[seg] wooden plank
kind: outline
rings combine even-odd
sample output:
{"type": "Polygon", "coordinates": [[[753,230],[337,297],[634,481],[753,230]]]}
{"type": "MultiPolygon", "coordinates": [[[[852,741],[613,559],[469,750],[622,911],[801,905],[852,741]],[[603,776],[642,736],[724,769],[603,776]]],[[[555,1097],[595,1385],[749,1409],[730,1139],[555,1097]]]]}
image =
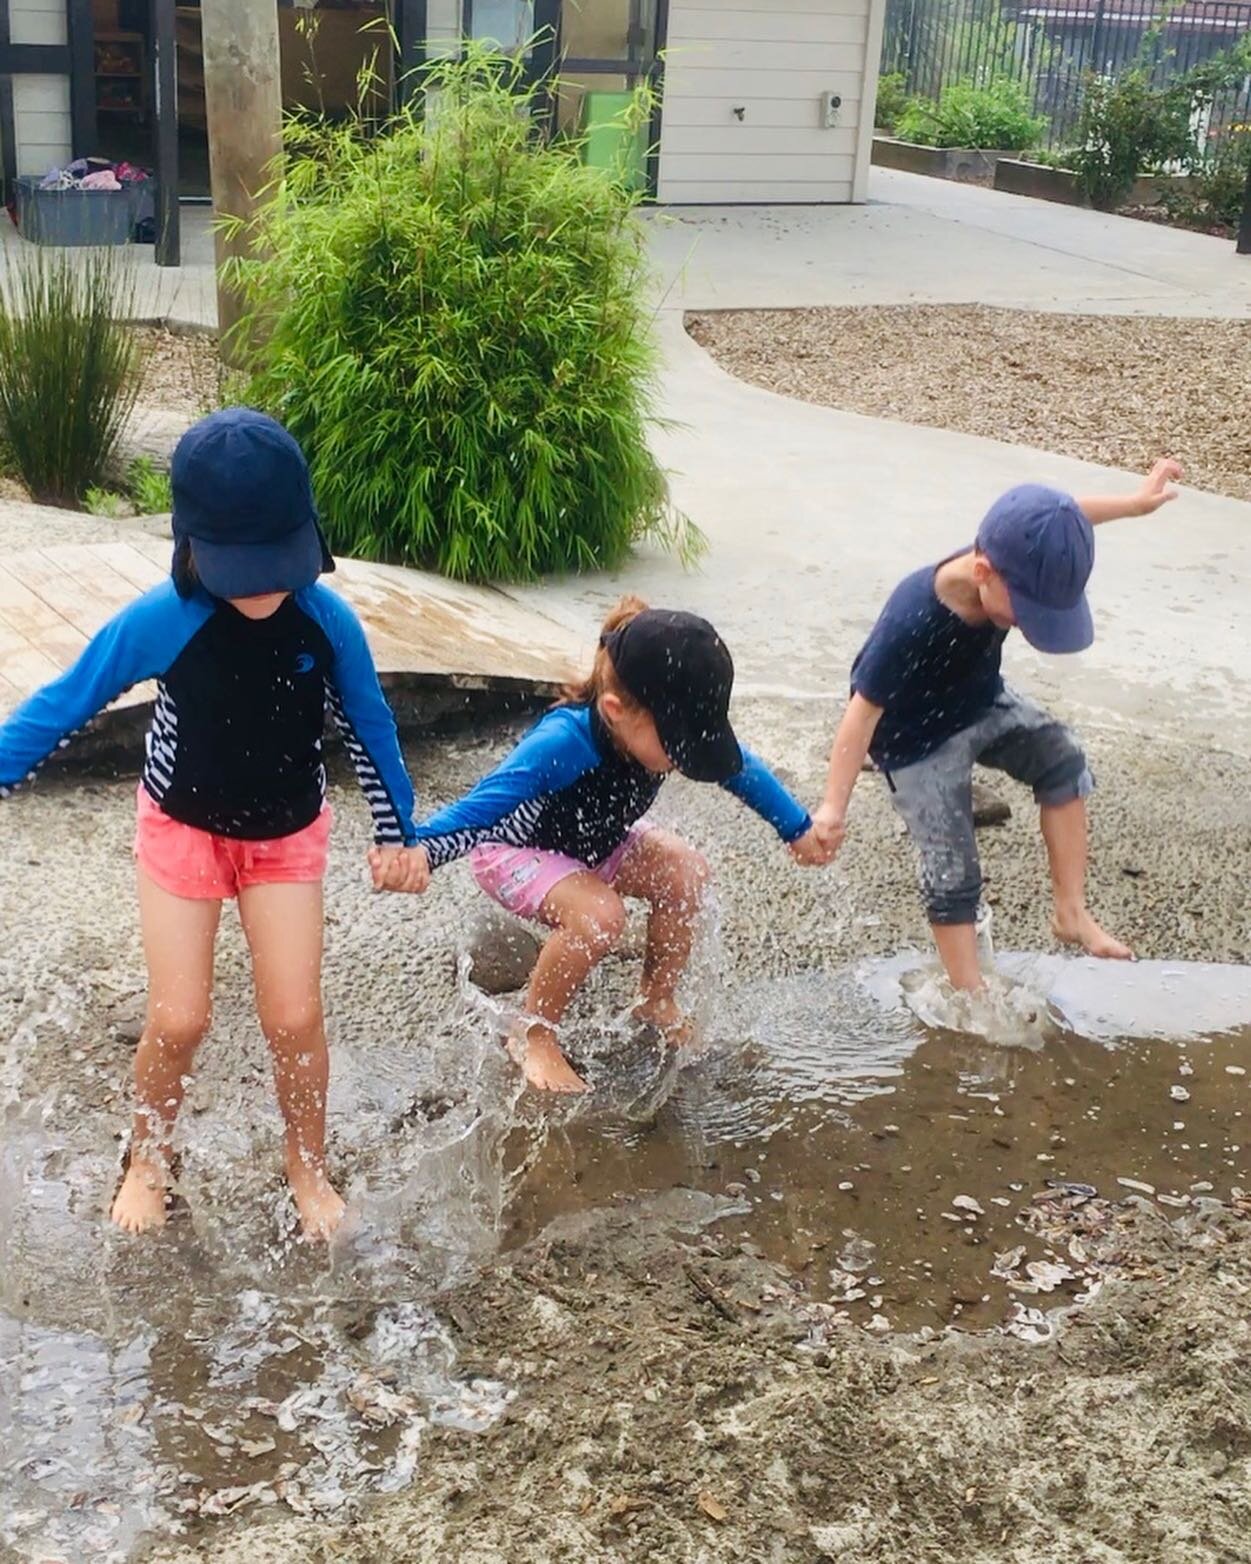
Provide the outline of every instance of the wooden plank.
{"type": "MultiPolygon", "coordinates": [[[[96,546],[99,556],[118,574],[128,581],[135,592],[141,594],[160,584],[169,574],[168,558],[163,566],[137,550],[130,543],[110,543],[96,546]]],[[[166,544],[167,554],[170,547],[166,544]]]]}
{"type": "MultiPolygon", "coordinates": [[[[501,681],[547,687],[577,677],[581,660],[579,640],[562,626],[492,588],[468,586],[397,567],[347,559],[327,583],[350,603],[363,623],[380,674],[411,674],[477,681],[501,681]]],[[[57,545],[0,559],[0,709],[61,672],[79,655],[87,639],[121,608],[168,575],[169,543],[164,539],[140,534],[125,542],[97,545],[57,545]]],[[[151,686],[141,686],[121,697],[118,704],[132,705],[151,698],[151,686]]]]}
{"type": "Polygon", "coordinates": [[[94,634],[103,622],[98,599],[82,589],[66,571],[39,551],[33,551],[7,557],[5,564],[10,574],[75,628],[88,637],[94,634]]]}
{"type": "Polygon", "coordinates": [[[101,625],[133,602],[137,595],[131,582],[112,568],[98,548],[86,545],[59,545],[54,548],[41,551],[49,562],[61,569],[88,595],[100,602],[101,625]]]}
{"type": "Polygon", "coordinates": [[[59,667],[68,666],[86,643],[86,637],[0,564],[0,621],[28,643],[54,659],[59,667]]]}

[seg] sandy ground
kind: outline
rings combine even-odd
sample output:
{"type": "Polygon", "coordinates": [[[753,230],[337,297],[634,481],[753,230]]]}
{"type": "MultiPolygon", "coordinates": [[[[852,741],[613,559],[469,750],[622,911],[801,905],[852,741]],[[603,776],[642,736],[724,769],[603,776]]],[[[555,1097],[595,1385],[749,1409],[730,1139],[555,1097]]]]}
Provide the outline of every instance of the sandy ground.
{"type": "Polygon", "coordinates": [[[730,373],[769,390],[846,410],[1014,442],[1131,471],[1143,470],[1161,453],[1181,460],[1189,484],[1242,499],[1251,498],[1251,432],[1241,411],[1251,385],[1251,322],[1228,320],[1196,320],[1034,313],[972,305],[703,312],[689,316],[689,331],[730,373]]]}
{"type": "MultiPolygon", "coordinates": [[[[1132,1200],[1115,1208],[1111,1238],[1135,1263],[1048,1346],[959,1335],[928,1342],[833,1327],[799,1280],[700,1232],[701,1198],[678,1189],[658,1202],[574,1221],[435,1298],[466,1365],[521,1387],[506,1419],[482,1437],[431,1430],[412,1488],[322,1522],[270,1513],[247,1522],[196,1523],[184,1544],[157,1544],[150,1556],[168,1564],[451,1559],[536,1564],[559,1560],[979,1561],[1204,1564],[1251,1558],[1251,1376],[1246,1301],[1251,1282],[1251,1222],[1216,1203],[1173,1228],[1158,1207],[1132,1200]]],[[[86,1111],[122,1114],[141,970],[129,890],[133,780],[53,773],[3,807],[6,892],[0,914],[0,1032],[10,1033],[21,997],[42,985],[85,984],[89,1072],[75,1087],[86,1111]]],[[[1247,960],[1247,761],[1090,730],[1084,733],[1099,777],[1091,897],[1101,913],[1147,955],[1247,960]]],[[[736,982],[826,966],[924,937],[906,850],[880,784],[862,778],[846,854],[826,876],[791,868],[767,830],[714,789],[671,783],[660,810],[710,853],[723,905],[725,961],[736,982]]],[[[368,894],[360,870],[368,829],[352,785],[340,777],[332,794],[339,819],[329,881],[327,998],[337,1045],[366,1049],[380,1025],[422,1027],[451,1003],[453,949],[481,905],[462,866],[444,872],[421,906],[368,894]]],[[[1046,947],[1044,862],[1028,800],[1009,787],[1013,819],[981,836],[1004,946],[1046,947]]],[[[809,798],[818,789],[831,716],[823,704],[742,703],[739,728],[809,798]]],[[[408,751],[423,802],[437,804],[481,772],[510,739],[503,725],[488,732],[414,741],[408,751]]],[[[231,919],[219,962],[218,1023],[202,1068],[210,1081],[247,1051],[256,1070],[244,963],[231,919]]],[[[38,1052],[26,1079],[32,1092],[77,1078],[61,1053],[38,1052]]],[[[429,1074],[429,1053],[417,1051],[414,1080],[429,1074]]],[[[338,1166],[351,1168],[352,1147],[336,1144],[338,1166]]]]}

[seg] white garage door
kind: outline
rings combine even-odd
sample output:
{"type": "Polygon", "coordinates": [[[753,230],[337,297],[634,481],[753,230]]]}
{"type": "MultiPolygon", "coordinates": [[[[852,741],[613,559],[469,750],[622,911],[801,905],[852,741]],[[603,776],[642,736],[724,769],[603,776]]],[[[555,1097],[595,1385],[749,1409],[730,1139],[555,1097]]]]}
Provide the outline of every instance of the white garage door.
{"type": "Polygon", "coordinates": [[[871,125],[861,135],[861,104],[875,81],[884,0],[672,0],[669,16],[658,198],[671,203],[841,202],[864,198],[861,171],[867,172],[871,125]],[[823,94],[840,97],[834,127],[824,124],[823,94]]]}

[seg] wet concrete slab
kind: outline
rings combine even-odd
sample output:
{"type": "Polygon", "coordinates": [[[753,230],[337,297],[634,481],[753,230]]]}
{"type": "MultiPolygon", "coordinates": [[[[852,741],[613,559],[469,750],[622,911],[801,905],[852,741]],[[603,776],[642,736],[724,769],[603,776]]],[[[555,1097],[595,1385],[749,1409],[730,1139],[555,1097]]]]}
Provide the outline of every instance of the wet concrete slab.
{"type": "MultiPolygon", "coordinates": [[[[453,688],[547,694],[577,675],[583,648],[581,639],[532,606],[522,605],[495,589],[468,586],[422,572],[356,560],[340,561],[330,584],[352,604],[364,624],[380,674],[390,684],[408,677],[453,688]]],[[[137,529],[127,540],[92,544],[63,544],[0,555],[0,714],[70,666],[89,640],[111,616],[168,575],[170,541],[137,529]]],[[[152,685],[141,685],[123,695],[111,711],[145,705],[152,697],[152,685]]]]}

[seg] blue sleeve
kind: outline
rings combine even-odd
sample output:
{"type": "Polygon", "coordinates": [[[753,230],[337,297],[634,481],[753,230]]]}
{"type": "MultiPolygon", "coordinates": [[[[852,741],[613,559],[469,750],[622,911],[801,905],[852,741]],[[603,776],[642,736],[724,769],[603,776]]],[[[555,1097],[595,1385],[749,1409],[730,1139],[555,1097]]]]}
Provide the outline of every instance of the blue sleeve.
{"type": "Polygon", "coordinates": [[[502,764],[477,783],[465,796],[418,825],[417,836],[425,847],[432,869],[448,863],[488,839],[499,839],[498,829],[506,820],[515,826],[518,840],[524,840],[527,807],[545,795],[567,787],[598,764],[600,757],[590,734],[589,713],[583,708],[559,708],[548,713],[529,731],[502,764]]]}
{"type": "Polygon", "coordinates": [[[164,673],[213,611],[210,601],[200,595],[186,601],[178,596],[171,582],[164,582],[112,618],[89,642],[71,668],[22,702],[0,727],[0,790],[17,786],[64,741],[128,688],[164,673]]]}
{"type": "Polygon", "coordinates": [[[394,716],[383,693],[363,629],[354,611],[343,599],[323,586],[317,585],[297,595],[301,607],[322,627],[331,643],[335,658],[327,682],[327,701],[336,726],[340,731],[373,817],[376,842],[386,845],[413,845],[415,794],[401,751],[394,716]]]}
{"type": "Polygon", "coordinates": [[[785,843],[793,843],[811,827],[810,815],[762,761],[748,749],[742,749],[743,766],[740,772],[723,785],[726,790],[743,801],[774,828],[785,843]]]}

